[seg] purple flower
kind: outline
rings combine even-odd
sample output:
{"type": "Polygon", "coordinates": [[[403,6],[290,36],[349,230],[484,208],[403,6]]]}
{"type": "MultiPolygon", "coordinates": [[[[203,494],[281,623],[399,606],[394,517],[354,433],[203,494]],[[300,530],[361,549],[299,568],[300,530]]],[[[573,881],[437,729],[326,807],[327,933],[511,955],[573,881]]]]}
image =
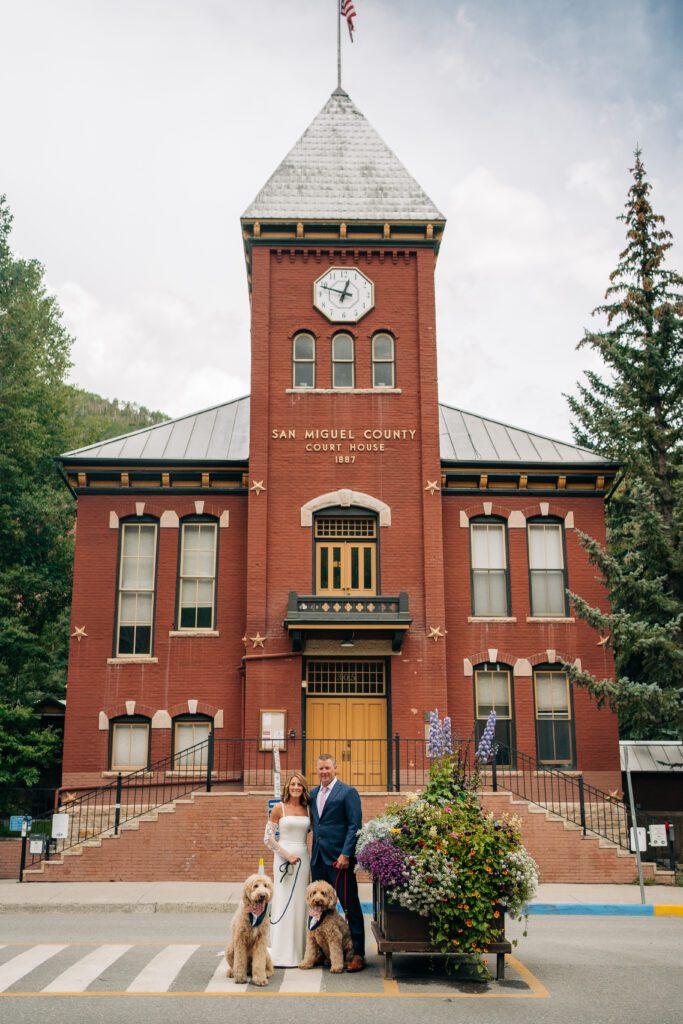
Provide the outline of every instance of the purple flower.
{"type": "Polygon", "coordinates": [[[492,710],[487,719],[486,725],[475,755],[475,761],[481,764],[487,763],[491,760],[494,753],[494,736],[496,720],[496,712],[492,710]]]}
{"type": "Polygon", "coordinates": [[[385,839],[370,842],[357,854],[357,863],[365,869],[383,886],[393,886],[403,884],[406,880],[405,857],[404,852],[385,839]]]}

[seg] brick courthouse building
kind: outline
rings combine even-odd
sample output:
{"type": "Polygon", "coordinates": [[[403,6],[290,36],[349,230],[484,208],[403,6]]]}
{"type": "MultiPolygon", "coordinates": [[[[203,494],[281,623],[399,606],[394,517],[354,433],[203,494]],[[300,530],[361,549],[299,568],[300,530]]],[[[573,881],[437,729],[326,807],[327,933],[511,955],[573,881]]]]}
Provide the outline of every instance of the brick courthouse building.
{"type": "MultiPolygon", "coordinates": [[[[425,714],[433,707],[450,714],[461,736],[469,736],[496,707],[500,741],[544,764],[579,770],[602,789],[620,787],[616,718],[569,684],[560,658],[609,677],[613,665],[597,634],[571,615],[566,587],[598,605],[606,600],[580,544],[577,530],[604,540],[604,502],[617,468],[588,451],[438,403],[434,271],[446,221],[343,91],[338,88],[244,214],[241,224],[251,298],[251,394],[247,397],[64,455],[60,458],[78,507],[63,783],[69,789],[103,785],[118,771],[137,770],[207,739],[247,739],[256,750],[283,734],[291,763],[310,772],[319,743],[335,749],[343,777],[367,788],[386,789],[395,768],[387,738],[397,735],[423,749],[425,714]]],[[[517,395],[500,419],[517,418],[522,403],[517,395]]],[[[185,758],[201,767],[206,747],[185,758]]]]}

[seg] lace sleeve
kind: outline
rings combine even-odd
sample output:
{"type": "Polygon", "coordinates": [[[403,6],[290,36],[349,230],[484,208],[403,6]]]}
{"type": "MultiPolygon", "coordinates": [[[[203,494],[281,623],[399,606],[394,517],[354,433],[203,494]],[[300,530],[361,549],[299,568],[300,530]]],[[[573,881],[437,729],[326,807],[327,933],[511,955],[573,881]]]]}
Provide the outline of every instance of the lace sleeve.
{"type": "Polygon", "coordinates": [[[264,836],[264,844],[272,851],[278,854],[284,859],[288,859],[289,854],[281,844],[277,841],[276,834],[276,825],[270,820],[267,821],[264,836]]]}

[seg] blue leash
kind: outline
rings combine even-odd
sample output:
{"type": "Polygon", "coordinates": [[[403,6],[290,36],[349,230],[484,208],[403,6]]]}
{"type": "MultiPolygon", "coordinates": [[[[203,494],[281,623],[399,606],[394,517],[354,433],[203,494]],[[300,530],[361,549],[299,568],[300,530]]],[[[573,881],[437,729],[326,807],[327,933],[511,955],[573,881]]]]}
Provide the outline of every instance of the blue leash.
{"type": "MultiPolygon", "coordinates": [[[[285,907],[282,913],[277,920],[273,920],[271,916],[271,924],[274,925],[280,922],[284,916],[291,902],[297,882],[301,866],[301,860],[299,860],[296,867],[296,871],[289,898],[285,907]]],[[[291,864],[288,862],[284,862],[279,869],[281,877],[279,881],[282,883],[288,875],[291,864]]]]}

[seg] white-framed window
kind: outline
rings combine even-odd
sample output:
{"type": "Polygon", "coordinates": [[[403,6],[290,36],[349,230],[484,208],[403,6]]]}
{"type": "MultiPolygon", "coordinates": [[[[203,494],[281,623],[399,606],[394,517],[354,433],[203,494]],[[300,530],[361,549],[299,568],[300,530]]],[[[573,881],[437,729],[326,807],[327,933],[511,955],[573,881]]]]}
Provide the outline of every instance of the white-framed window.
{"type": "Polygon", "coordinates": [[[316,348],[316,344],[314,336],[306,331],[293,336],[293,388],[315,388],[316,348]]]}
{"type": "Polygon", "coordinates": [[[126,522],[121,525],[119,580],[117,611],[116,655],[120,657],[148,656],[152,654],[157,536],[157,524],[149,522],[126,522]]]}
{"type": "Polygon", "coordinates": [[[149,762],[149,746],[150,728],[149,719],[131,718],[114,720],[110,723],[111,735],[110,758],[110,769],[115,771],[147,769],[149,762]]]}
{"type": "Polygon", "coordinates": [[[496,712],[494,739],[499,746],[496,763],[503,765],[511,764],[513,706],[511,690],[511,673],[509,668],[485,666],[475,668],[474,678],[475,684],[475,735],[477,744],[479,743],[489,716],[492,711],[496,712]]]}
{"type": "Polygon", "coordinates": [[[333,336],[331,353],[332,361],[332,386],[336,389],[354,387],[355,379],[354,338],[350,333],[338,333],[333,336]]]}
{"type": "Polygon", "coordinates": [[[550,764],[573,765],[572,712],[570,682],[565,672],[542,668],[534,672],[537,745],[537,758],[540,763],[550,764]]]}
{"type": "Polygon", "coordinates": [[[390,334],[383,332],[373,335],[371,343],[372,377],[372,388],[395,388],[395,340],[390,334]]]}
{"type": "Polygon", "coordinates": [[[183,630],[210,630],[214,629],[215,611],[217,528],[216,522],[190,522],[182,522],[180,558],[179,563],[178,629],[183,630]]]}
{"type": "Polygon", "coordinates": [[[527,526],[528,540],[530,587],[530,604],[532,616],[563,617],[567,614],[566,581],[563,529],[562,523],[550,520],[542,521],[529,521],[527,526]]]}
{"type": "Polygon", "coordinates": [[[503,522],[491,521],[488,517],[486,521],[471,521],[470,527],[471,564],[472,580],[472,611],[474,616],[505,617],[509,615],[509,598],[506,534],[506,527],[503,522]]]}
{"type": "Polygon", "coordinates": [[[208,740],[212,727],[212,720],[206,716],[198,715],[185,715],[174,720],[174,770],[206,768],[208,759],[208,740]]]}

